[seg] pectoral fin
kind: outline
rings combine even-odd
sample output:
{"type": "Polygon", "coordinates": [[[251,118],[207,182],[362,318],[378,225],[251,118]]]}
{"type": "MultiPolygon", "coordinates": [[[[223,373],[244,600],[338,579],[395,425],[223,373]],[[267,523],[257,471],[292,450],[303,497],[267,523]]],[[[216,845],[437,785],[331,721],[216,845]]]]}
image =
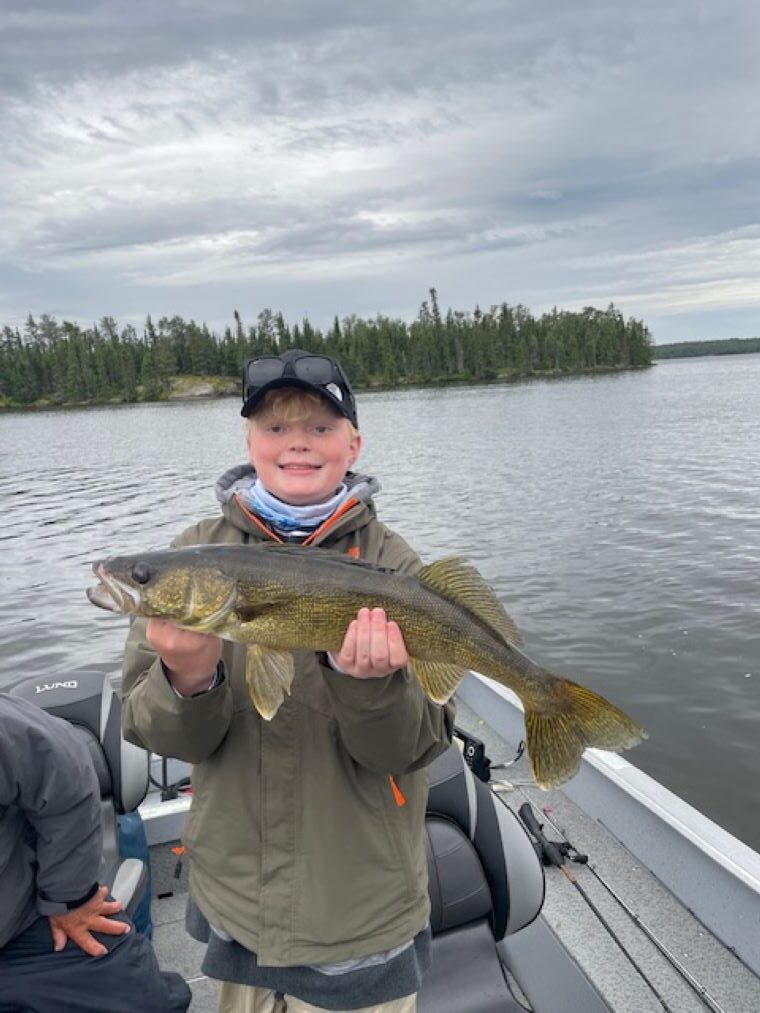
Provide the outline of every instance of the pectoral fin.
{"type": "Polygon", "coordinates": [[[448,701],[467,672],[467,670],[451,664],[428,662],[414,658],[410,659],[410,667],[427,697],[437,703],[442,704],[448,701]]]}
{"type": "Polygon", "coordinates": [[[271,720],[283,702],[286,694],[290,694],[294,673],[294,661],[292,653],[267,649],[255,644],[247,647],[246,662],[246,680],[253,705],[260,715],[266,720],[271,720]]]}

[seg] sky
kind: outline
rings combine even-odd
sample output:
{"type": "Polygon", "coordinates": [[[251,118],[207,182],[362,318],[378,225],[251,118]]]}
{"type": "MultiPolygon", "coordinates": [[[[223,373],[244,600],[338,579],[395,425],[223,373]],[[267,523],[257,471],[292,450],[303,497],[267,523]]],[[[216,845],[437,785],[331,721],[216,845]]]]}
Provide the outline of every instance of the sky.
{"type": "Polygon", "coordinates": [[[0,10],[0,328],[43,313],[89,326],[104,314],[140,328],[146,316],[181,315],[223,329],[237,310],[249,324],[265,306],[324,328],[337,315],[413,317],[433,286],[444,309],[521,303],[534,312],[614,304],[626,315],[646,321],[656,342],[760,336],[760,5],[743,0],[548,1],[530,4],[511,0],[139,0],[124,2],[3,0],[0,10]]]}

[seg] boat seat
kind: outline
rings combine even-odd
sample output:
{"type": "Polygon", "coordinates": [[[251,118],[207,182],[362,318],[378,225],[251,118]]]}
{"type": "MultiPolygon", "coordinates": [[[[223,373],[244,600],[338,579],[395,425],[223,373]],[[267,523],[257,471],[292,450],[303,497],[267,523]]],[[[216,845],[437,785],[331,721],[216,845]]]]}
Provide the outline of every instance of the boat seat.
{"type": "Polygon", "coordinates": [[[514,813],[495,799],[487,785],[473,776],[459,748],[454,744],[429,767],[429,794],[426,821],[433,960],[418,997],[419,1013],[504,1013],[521,1010],[508,988],[498,947],[499,941],[530,924],[539,915],[544,899],[544,872],[531,841],[514,813]]]}
{"type": "Polygon", "coordinates": [[[138,924],[138,928],[149,934],[149,868],[145,861],[135,857],[123,857],[121,853],[119,821],[133,816],[140,820],[135,811],[146,795],[149,782],[149,754],[121,737],[121,702],[107,675],[101,672],[84,670],[70,674],[24,680],[11,687],[10,693],[34,703],[48,712],[69,722],[88,747],[99,780],[103,838],[103,851],[98,880],[109,885],[112,896],[121,901],[127,914],[133,919],[139,907],[145,908],[147,925],[138,924]]]}

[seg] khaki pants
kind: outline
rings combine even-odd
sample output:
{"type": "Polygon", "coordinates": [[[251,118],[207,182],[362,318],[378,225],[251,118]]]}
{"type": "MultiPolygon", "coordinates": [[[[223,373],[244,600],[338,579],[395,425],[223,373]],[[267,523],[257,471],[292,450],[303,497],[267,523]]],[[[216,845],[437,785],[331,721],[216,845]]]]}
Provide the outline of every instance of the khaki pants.
{"type": "MultiPolygon", "coordinates": [[[[296,998],[285,996],[284,1000],[277,1000],[273,991],[226,982],[223,982],[220,989],[219,1013],[324,1013],[319,1008],[296,998]]],[[[416,994],[397,1000],[356,1010],[344,1011],[344,1013],[416,1013],[416,994]]]]}

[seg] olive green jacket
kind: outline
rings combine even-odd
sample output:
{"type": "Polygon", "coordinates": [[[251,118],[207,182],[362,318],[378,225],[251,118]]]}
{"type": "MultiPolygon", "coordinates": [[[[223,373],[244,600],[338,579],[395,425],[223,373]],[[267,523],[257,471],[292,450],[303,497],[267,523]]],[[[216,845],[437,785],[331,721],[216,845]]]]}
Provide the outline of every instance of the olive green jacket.
{"type": "MultiPolygon", "coordinates": [[[[195,698],[180,698],[169,684],[159,661],[144,640],[145,620],[135,620],[128,637],[123,671],[124,735],[128,740],[157,753],[193,763],[193,801],[182,838],[191,858],[191,891],[207,920],[256,954],[261,964],[280,966],[333,962],[384,951],[413,938],[428,923],[429,911],[424,834],[427,776],[424,769],[451,741],[454,709],[429,703],[414,680],[403,669],[381,679],[357,680],[322,665],[315,654],[298,650],[292,692],[271,722],[263,721],[251,705],[244,679],[244,646],[225,642],[223,655],[226,677],[221,685],[195,698]]],[[[311,543],[391,568],[414,573],[422,564],[407,544],[377,520],[370,496],[377,486],[352,476],[357,501],[323,525],[311,543]]],[[[241,478],[251,481],[249,468],[230,471],[221,494],[223,517],[203,520],[183,533],[174,545],[253,542],[275,537],[245,510],[234,491],[241,478]]]]}

